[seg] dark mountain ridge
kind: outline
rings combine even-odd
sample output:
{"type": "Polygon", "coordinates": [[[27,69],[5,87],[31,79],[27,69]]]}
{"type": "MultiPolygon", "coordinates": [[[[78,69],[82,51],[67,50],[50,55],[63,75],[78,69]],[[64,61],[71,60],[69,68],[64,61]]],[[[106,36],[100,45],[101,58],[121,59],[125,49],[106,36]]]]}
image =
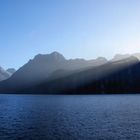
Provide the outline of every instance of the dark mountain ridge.
{"type": "Polygon", "coordinates": [[[135,93],[140,92],[140,73],[139,75],[140,67],[140,63],[137,57],[133,56],[121,56],[121,60],[117,55],[116,60],[107,61],[104,57],[103,59],[102,57],[92,60],[76,59],[72,59],[68,60],[62,55],[54,51],[53,53],[45,55],[40,54],[36,56],[26,64],[18,70],[8,79],[4,81],[0,82],[0,93],[19,93],[54,94],[87,94],[118,93],[126,93],[133,92],[135,93]]]}
{"type": "MultiPolygon", "coordinates": [[[[138,76],[140,78],[138,71],[140,67],[140,64],[136,57],[128,57],[130,58],[114,62],[107,62],[109,63],[103,65],[78,72],[65,77],[60,77],[60,78],[45,82],[35,87],[32,87],[21,91],[26,92],[44,93],[53,94],[85,94],[104,93],[116,93],[125,92],[126,88],[130,86],[130,89],[132,85],[130,85],[130,79],[135,82],[136,76],[138,80],[138,76]],[[125,84],[126,81],[126,86],[125,84]]],[[[133,87],[132,91],[136,92],[133,87]]],[[[127,90],[126,90],[127,93],[129,91],[127,90]]],[[[135,85],[133,82],[132,83],[135,85]]]]}
{"type": "Polygon", "coordinates": [[[5,68],[0,67],[0,81],[6,80],[7,79],[12,76],[12,74],[16,71],[12,68],[10,68],[7,70],[3,69],[5,68]]]}
{"type": "Polygon", "coordinates": [[[40,54],[36,56],[26,64],[23,66],[12,75],[9,79],[4,81],[0,83],[0,91],[14,91],[32,86],[35,86],[45,81],[51,77],[51,79],[53,74],[53,79],[55,79],[55,77],[59,77],[68,75],[77,71],[80,71],[88,68],[98,66],[107,63],[107,60],[104,58],[99,58],[92,60],[77,59],[73,59],[67,60],[64,56],[57,52],[53,52],[53,53],[45,55],[40,54]]]}

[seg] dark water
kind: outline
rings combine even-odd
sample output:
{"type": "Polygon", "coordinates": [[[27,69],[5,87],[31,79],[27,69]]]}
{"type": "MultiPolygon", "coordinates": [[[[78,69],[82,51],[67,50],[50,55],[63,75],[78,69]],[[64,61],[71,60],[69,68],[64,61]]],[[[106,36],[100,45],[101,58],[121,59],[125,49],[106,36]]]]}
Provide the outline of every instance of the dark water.
{"type": "Polygon", "coordinates": [[[130,140],[136,140],[140,139],[140,95],[104,95],[82,96],[50,96],[20,95],[0,95],[0,140],[48,140],[83,140],[122,140],[130,140]]]}

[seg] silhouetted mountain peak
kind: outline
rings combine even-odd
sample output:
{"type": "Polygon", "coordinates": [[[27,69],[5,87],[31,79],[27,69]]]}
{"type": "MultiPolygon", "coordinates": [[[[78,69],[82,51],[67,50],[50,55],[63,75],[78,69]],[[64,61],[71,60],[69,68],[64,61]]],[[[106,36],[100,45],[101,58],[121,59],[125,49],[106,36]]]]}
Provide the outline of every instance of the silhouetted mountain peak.
{"type": "Polygon", "coordinates": [[[131,56],[130,54],[116,54],[111,61],[118,61],[124,59],[125,59],[131,56]]]}
{"type": "Polygon", "coordinates": [[[8,68],[7,71],[8,72],[12,74],[13,74],[17,71],[13,68],[8,68]]]}
{"type": "Polygon", "coordinates": [[[39,62],[46,61],[64,61],[65,59],[65,57],[61,54],[57,52],[53,52],[49,54],[39,54],[35,56],[33,60],[36,61],[41,61],[39,62]]]}
{"type": "Polygon", "coordinates": [[[128,63],[131,62],[131,63],[135,62],[139,62],[139,59],[137,57],[130,55],[131,56],[121,59],[120,59],[114,62],[124,62],[128,63]]]}
{"type": "Polygon", "coordinates": [[[131,56],[127,58],[126,59],[128,63],[130,62],[135,63],[139,63],[139,59],[138,58],[134,56],[131,56]]]}
{"type": "Polygon", "coordinates": [[[50,54],[50,55],[55,56],[63,56],[63,55],[56,51],[55,51],[51,53],[50,54]]]}
{"type": "Polygon", "coordinates": [[[65,57],[61,54],[55,51],[56,52],[52,52],[50,55],[49,53],[50,57],[51,57],[55,60],[65,60],[65,57]]]}
{"type": "Polygon", "coordinates": [[[136,53],[132,55],[136,57],[140,60],[140,53],[136,53]]]}
{"type": "Polygon", "coordinates": [[[12,74],[5,70],[1,67],[0,68],[0,81],[5,80],[11,76],[12,74]]]}
{"type": "Polygon", "coordinates": [[[102,61],[106,61],[108,60],[104,57],[99,57],[95,60],[102,61]]]}

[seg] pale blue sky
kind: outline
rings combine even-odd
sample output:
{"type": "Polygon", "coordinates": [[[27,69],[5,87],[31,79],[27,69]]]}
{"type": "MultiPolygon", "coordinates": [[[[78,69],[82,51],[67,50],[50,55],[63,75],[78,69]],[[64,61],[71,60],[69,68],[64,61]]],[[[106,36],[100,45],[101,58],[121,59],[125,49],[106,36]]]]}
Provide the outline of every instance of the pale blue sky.
{"type": "Polygon", "coordinates": [[[82,57],[88,59],[95,58],[99,56],[110,58],[117,53],[129,53],[140,52],[140,0],[0,0],[0,66],[3,66],[4,68],[13,67],[17,68],[21,66],[26,63],[29,59],[33,58],[35,54],[41,53],[45,54],[53,51],[57,51],[63,54],[67,58],[71,58],[82,57]]]}

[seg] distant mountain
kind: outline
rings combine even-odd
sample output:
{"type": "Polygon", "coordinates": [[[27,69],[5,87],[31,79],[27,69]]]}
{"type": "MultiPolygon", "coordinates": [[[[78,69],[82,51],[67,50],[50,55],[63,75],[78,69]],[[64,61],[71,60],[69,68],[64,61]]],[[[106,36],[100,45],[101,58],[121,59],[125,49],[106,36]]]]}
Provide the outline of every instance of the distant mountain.
{"type": "Polygon", "coordinates": [[[128,57],[133,56],[140,60],[140,53],[136,53],[132,54],[117,54],[110,60],[113,61],[117,61],[128,58],[128,57]]]}
{"type": "Polygon", "coordinates": [[[140,53],[134,53],[133,56],[137,57],[140,61],[140,53]]]}
{"type": "Polygon", "coordinates": [[[8,70],[7,68],[7,72],[10,72],[8,73],[13,74],[17,71],[13,68],[9,68],[8,70]]]}
{"type": "Polygon", "coordinates": [[[78,72],[72,74],[64,77],[59,77],[59,78],[48,81],[42,83],[37,86],[32,87],[21,90],[23,92],[39,93],[56,94],[84,94],[105,93],[111,93],[132,92],[140,92],[140,88],[138,90],[138,87],[140,87],[140,73],[139,74],[140,68],[140,64],[139,60],[135,57],[131,56],[131,57],[119,61],[111,62],[108,63],[103,65],[78,72]]]}
{"type": "Polygon", "coordinates": [[[106,59],[101,57],[94,60],[74,59],[67,60],[64,56],[57,52],[53,52],[53,53],[45,55],[40,54],[36,56],[26,64],[18,70],[8,79],[0,82],[0,92],[5,93],[34,93],[41,94],[39,93],[50,94],[87,94],[116,93],[126,93],[133,92],[135,93],[140,92],[140,61],[136,56],[132,55],[128,56],[128,55],[123,56],[121,55],[115,55],[114,60],[108,61],[106,59]]]}
{"type": "Polygon", "coordinates": [[[2,68],[1,66],[0,68],[0,81],[8,79],[11,75],[12,74],[2,68]]]}
{"type": "Polygon", "coordinates": [[[23,66],[12,75],[9,79],[5,81],[0,83],[0,90],[2,89],[9,90],[7,89],[15,90],[32,86],[36,85],[53,77],[54,80],[56,75],[57,78],[63,76],[61,75],[65,76],[73,73],[77,71],[79,71],[104,64],[108,62],[107,61],[106,59],[102,57],[92,60],[76,59],[72,59],[68,60],[61,54],[57,52],[52,52],[54,53],[44,55],[40,54],[36,56],[26,64],[23,66]],[[53,75],[51,74],[56,74],[52,76],[53,75]],[[64,71],[66,72],[61,72],[64,71]]]}
{"type": "Polygon", "coordinates": [[[125,59],[131,56],[130,54],[117,54],[110,60],[113,61],[118,61],[124,59],[125,59]]]}
{"type": "Polygon", "coordinates": [[[136,81],[140,79],[140,72],[139,74],[140,67],[140,63],[139,61],[136,57],[132,56],[131,57],[121,60],[113,62],[109,62],[99,66],[93,67],[88,67],[87,69],[77,70],[58,70],[54,72],[46,79],[40,83],[39,84],[15,88],[11,83],[9,84],[8,82],[11,82],[12,77],[5,81],[0,83],[0,92],[6,92],[10,93],[14,92],[25,93],[35,93],[40,94],[38,93],[51,94],[85,94],[106,93],[110,93],[121,92],[119,93],[134,91],[135,93],[140,85],[138,81],[136,81]]]}

